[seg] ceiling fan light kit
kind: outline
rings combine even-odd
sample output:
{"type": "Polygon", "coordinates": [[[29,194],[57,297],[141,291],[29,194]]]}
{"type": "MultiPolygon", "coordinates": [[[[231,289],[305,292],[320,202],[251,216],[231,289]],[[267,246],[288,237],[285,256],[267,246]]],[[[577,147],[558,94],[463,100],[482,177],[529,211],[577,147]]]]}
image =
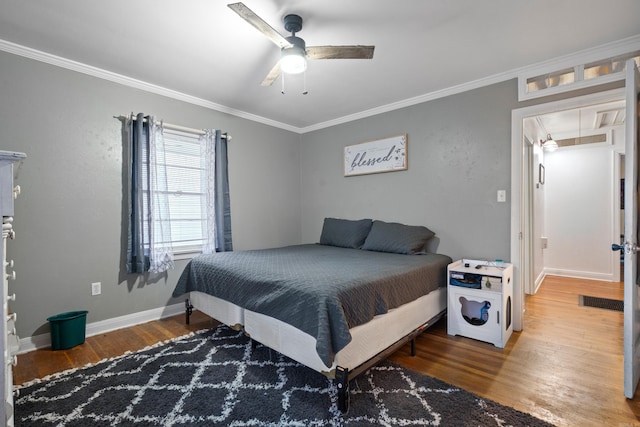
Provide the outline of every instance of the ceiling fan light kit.
{"type": "Polygon", "coordinates": [[[282,72],[289,74],[297,74],[301,73],[305,71],[307,67],[307,62],[303,52],[301,53],[298,48],[294,47],[291,48],[283,49],[281,59],[280,65],[282,72]]]}
{"type": "Polygon", "coordinates": [[[297,32],[301,31],[303,20],[299,15],[289,14],[284,17],[284,29],[292,34],[287,37],[281,35],[250,9],[242,3],[232,3],[227,6],[282,49],[281,50],[281,59],[271,70],[262,82],[262,86],[270,86],[282,73],[289,74],[297,74],[305,72],[307,68],[307,60],[330,59],[369,59],[373,57],[374,46],[353,45],[349,46],[311,46],[307,48],[304,40],[296,36],[297,32]]]}
{"type": "Polygon", "coordinates": [[[305,44],[304,40],[295,36],[285,38],[294,46],[282,48],[281,53],[280,67],[282,72],[290,74],[298,74],[304,72],[307,67],[305,44]]]}

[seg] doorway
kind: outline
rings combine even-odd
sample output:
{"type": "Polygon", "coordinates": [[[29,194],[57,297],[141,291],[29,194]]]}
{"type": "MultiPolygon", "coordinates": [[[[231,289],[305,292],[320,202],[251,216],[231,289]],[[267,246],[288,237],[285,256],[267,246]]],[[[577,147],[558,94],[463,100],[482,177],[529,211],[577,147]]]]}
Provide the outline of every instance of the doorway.
{"type": "MultiPolygon", "coordinates": [[[[575,110],[595,105],[616,102],[624,99],[624,90],[616,90],[518,109],[512,112],[512,145],[511,232],[511,260],[514,265],[515,276],[514,297],[514,330],[523,330],[524,295],[535,293],[536,287],[541,281],[540,272],[535,270],[536,251],[540,250],[536,245],[544,245],[543,236],[535,235],[539,232],[540,224],[536,225],[534,191],[535,185],[540,183],[544,168],[544,155],[540,147],[540,140],[546,139],[544,132],[551,132],[542,127],[536,132],[525,131],[526,120],[542,116],[575,110]],[[538,157],[541,161],[535,162],[538,157]],[[539,164],[543,165],[541,170],[539,164]]],[[[620,180],[619,156],[611,151],[611,166],[615,176],[610,180],[620,180]]],[[[618,215],[619,210],[615,210],[613,195],[607,203],[612,215],[618,215]]],[[[617,241],[614,237],[616,233],[619,237],[620,230],[613,227],[610,232],[610,243],[617,241]]],[[[548,174],[542,179],[549,178],[548,174]]]]}
{"type": "Polygon", "coordinates": [[[525,118],[523,125],[526,140],[534,141],[532,163],[534,175],[532,181],[532,205],[530,211],[532,230],[530,242],[532,255],[531,278],[532,287],[527,293],[535,293],[545,276],[551,275],[614,282],[620,282],[620,255],[609,250],[611,243],[617,243],[621,228],[620,159],[624,151],[624,130],[625,104],[624,100],[594,104],[567,110],[563,110],[525,118]]]}

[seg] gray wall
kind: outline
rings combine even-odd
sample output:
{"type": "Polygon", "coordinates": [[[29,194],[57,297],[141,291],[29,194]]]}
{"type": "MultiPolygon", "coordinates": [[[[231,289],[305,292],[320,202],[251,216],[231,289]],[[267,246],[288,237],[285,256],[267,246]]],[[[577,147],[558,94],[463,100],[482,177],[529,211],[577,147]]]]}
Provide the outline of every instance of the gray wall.
{"type": "Polygon", "coordinates": [[[275,128],[6,53],[0,51],[0,149],[25,152],[28,158],[18,167],[16,183],[22,187],[23,193],[16,201],[15,240],[8,243],[8,257],[15,260],[17,280],[9,284],[18,296],[12,307],[18,314],[18,334],[23,338],[48,332],[47,316],[63,312],[84,309],[89,310],[87,322],[94,322],[165,306],[176,302],[169,297],[186,261],[177,262],[176,269],[164,277],[146,280],[124,274],[122,270],[123,214],[123,147],[121,122],[112,116],[137,112],[149,113],[168,122],[196,128],[219,128],[233,136],[229,149],[233,236],[235,249],[244,249],[300,243],[300,204],[299,135],[275,128]],[[102,296],[91,296],[90,282],[102,281],[102,296]]]}
{"type": "Polygon", "coordinates": [[[510,195],[511,110],[517,107],[517,81],[513,80],[310,133],[303,135],[301,152],[302,190],[302,239],[307,242],[318,241],[323,218],[329,216],[352,219],[369,218],[427,226],[437,234],[431,249],[457,258],[510,259],[510,199],[505,203],[497,203],[497,189],[506,190],[510,195]],[[343,176],[342,162],[344,146],[400,134],[408,134],[408,170],[404,171],[348,177],[343,176]]]}
{"type": "Polygon", "coordinates": [[[503,189],[510,195],[510,154],[511,110],[555,98],[517,104],[517,81],[513,80],[321,130],[300,135],[6,53],[0,51],[0,149],[26,152],[28,158],[16,170],[23,193],[16,202],[16,240],[8,243],[8,256],[16,262],[17,280],[11,284],[18,297],[12,306],[18,314],[18,334],[23,338],[48,332],[47,316],[78,309],[89,309],[88,323],[105,320],[177,303],[169,296],[186,262],[181,260],[166,277],[141,279],[123,274],[123,148],[121,123],[112,116],[143,111],[171,123],[197,128],[220,128],[234,136],[229,149],[233,236],[235,249],[264,248],[319,241],[323,217],[370,218],[427,226],[437,233],[430,248],[455,258],[472,257],[509,260],[510,202],[497,203],[496,190],[503,189]],[[342,165],[344,146],[394,135],[408,133],[408,171],[344,178],[342,165]],[[102,281],[102,296],[91,297],[89,283],[102,281]]]}

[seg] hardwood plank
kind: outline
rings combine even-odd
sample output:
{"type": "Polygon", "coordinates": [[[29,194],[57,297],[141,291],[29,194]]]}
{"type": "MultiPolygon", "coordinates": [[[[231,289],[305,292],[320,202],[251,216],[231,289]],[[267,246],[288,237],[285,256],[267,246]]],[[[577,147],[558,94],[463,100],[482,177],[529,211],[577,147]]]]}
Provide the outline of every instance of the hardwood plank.
{"type": "MultiPolygon", "coordinates": [[[[628,401],[623,395],[622,346],[623,313],[578,305],[579,294],[618,299],[623,299],[622,284],[551,276],[546,278],[537,294],[526,298],[525,332],[515,332],[503,350],[490,344],[463,337],[447,335],[445,318],[416,339],[416,357],[410,356],[410,345],[405,345],[389,358],[393,362],[434,377],[500,403],[534,415],[559,426],[640,426],[640,396],[628,401]]],[[[16,384],[125,353],[198,330],[214,327],[219,323],[196,310],[191,319],[191,325],[186,325],[182,315],[88,338],[85,343],[72,349],[55,351],[43,349],[20,355],[14,371],[14,379],[16,384]]]]}
{"type": "Polygon", "coordinates": [[[53,350],[49,348],[41,349],[18,355],[18,363],[14,368],[14,384],[20,384],[66,370],[76,368],[95,363],[105,359],[121,355],[127,352],[136,351],[163,341],[185,335],[191,332],[214,327],[220,323],[200,312],[194,311],[190,325],[186,325],[184,315],[177,316],[110,332],[86,338],[84,344],[65,350],[53,350]]]}
{"type": "Polygon", "coordinates": [[[560,426],[625,426],[640,425],[640,398],[628,400],[624,398],[622,384],[622,335],[623,313],[578,305],[578,295],[582,294],[609,298],[622,299],[622,284],[550,276],[546,278],[537,295],[526,297],[525,332],[515,332],[503,350],[489,344],[462,337],[454,337],[446,335],[446,321],[441,322],[418,338],[416,358],[410,356],[408,347],[402,349],[390,357],[392,361],[440,379],[485,397],[534,415],[560,426]]]}

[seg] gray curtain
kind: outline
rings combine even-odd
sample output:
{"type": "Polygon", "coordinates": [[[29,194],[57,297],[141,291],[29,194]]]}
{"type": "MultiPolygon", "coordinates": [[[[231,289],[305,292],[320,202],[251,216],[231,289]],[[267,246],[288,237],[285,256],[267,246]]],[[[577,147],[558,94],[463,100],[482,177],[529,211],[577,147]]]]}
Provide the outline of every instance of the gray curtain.
{"type": "Polygon", "coordinates": [[[202,178],[206,200],[202,205],[203,209],[202,215],[205,220],[202,225],[203,244],[202,251],[205,254],[228,251],[232,250],[231,224],[230,211],[227,152],[227,140],[219,130],[206,129],[199,139],[202,170],[202,178]]]}
{"type": "Polygon", "coordinates": [[[144,144],[148,144],[149,136],[149,126],[144,122],[145,114],[139,113],[134,121],[133,116],[127,121],[128,150],[129,154],[128,181],[129,188],[128,195],[128,230],[126,269],[129,274],[146,272],[149,268],[149,255],[144,243],[143,215],[144,197],[144,178],[149,179],[143,175],[143,163],[149,160],[144,158],[143,153],[144,144]]]}
{"type": "Polygon", "coordinates": [[[218,241],[220,244],[219,250],[222,252],[233,250],[233,243],[231,237],[231,205],[229,197],[229,164],[227,158],[227,144],[228,138],[222,138],[219,130],[216,134],[216,232],[218,241]]]}
{"type": "Polygon", "coordinates": [[[174,268],[168,190],[168,180],[166,164],[166,152],[162,126],[151,116],[146,117],[140,112],[134,121],[132,116],[127,122],[128,138],[128,148],[130,156],[129,177],[129,213],[127,259],[127,272],[140,274],[146,272],[157,274],[174,268]]]}
{"type": "Polygon", "coordinates": [[[216,175],[215,184],[216,188],[215,195],[216,244],[217,251],[233,251],[232,242],[231,221],[228,170],[227,144],[228,138],[222,138],[222,133],[216,130],[215,137],[215,171],[216,175]]]}

